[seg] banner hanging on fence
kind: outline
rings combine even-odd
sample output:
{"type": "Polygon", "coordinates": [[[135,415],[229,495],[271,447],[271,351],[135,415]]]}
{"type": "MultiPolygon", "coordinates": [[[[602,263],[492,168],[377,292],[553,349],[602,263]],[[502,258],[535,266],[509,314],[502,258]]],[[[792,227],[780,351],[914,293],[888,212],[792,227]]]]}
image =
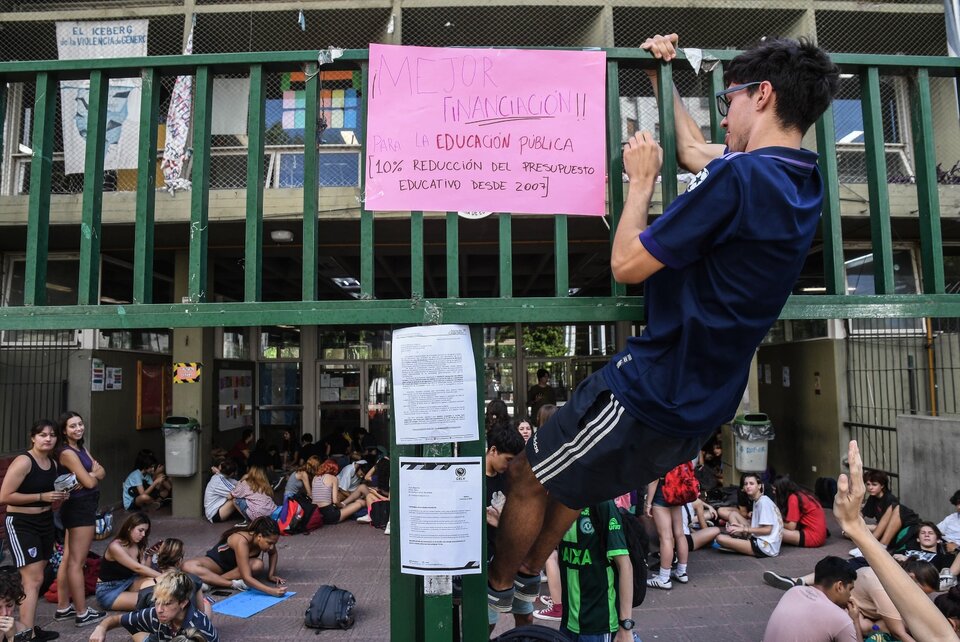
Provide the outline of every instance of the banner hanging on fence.
{"type": "Polygon", "coordinates": [[[601,51],[558,51],[431,48],[370,44],[366,146],[365,209],[377,211],[486,211],[543,214],[603,215],[605,211],[605,53],[601,51]]]}
{"type": "MultiPolygon", "coordinates": [[[[147,56],[148,19],[86,22],[56,22],[56,32],[59,60],[141,57],[147,56]]],[[[140,108],[141,78],[110,79],[105,127],[106,134],[104,170],[137,169],[138,124],[140,108]]],[[[65,174],[83,173],[85,161],[89,98],[89,80],[73,80],[60,82],[63,143],[65,174]]]]}

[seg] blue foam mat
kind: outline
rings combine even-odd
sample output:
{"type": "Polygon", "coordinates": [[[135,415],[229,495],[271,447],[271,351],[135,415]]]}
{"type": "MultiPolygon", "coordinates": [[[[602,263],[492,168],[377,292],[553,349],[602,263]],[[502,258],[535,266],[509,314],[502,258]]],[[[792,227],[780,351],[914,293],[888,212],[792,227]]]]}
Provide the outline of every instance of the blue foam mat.
{"type": "Polygon", "coordinates": [[[288,591],[283,597],[271,596],[254,589],[249,589],[222,600],[213,605],[213,611],[222,614],[242,618],[248,618],[289,598],[297,593],[288,591]]]}

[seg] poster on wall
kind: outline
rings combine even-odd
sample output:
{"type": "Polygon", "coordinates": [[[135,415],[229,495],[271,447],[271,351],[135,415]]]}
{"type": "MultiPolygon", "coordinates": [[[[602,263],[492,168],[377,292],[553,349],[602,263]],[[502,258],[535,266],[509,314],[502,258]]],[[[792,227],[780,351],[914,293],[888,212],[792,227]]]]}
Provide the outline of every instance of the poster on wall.
{"type": "Polygon", "coordinates": [[[122,368],[116,367],[106,367],[105,390],[122,390],[122,383],[123,379],[122,374],[122,368]]]}
{"type": "MultiPolygon", "coordinates": [[[[59,60],[67,60],[140,57],[147,56],[148,20],[85,21],[56,22],[56,34],[59,60]]],[[[139,78],[110,79],[107,100],[105,130],[106,134],[104,170],[137,169],[141,82],[139,78]]],[[[85,164],[89,98],[89,80],[69,80],[60,83],[61,105],[61,120],[64,156],[64,173],[69,174],[83,173],[85,164]]]]}
{"type": "Polygon", "coordinates": [[[91,360],[91,391],[97,392],[105,390],[105,377],[106,375],[104,363],[102,360],[95,358],[91,360]]]}
{"type": "Polygon", "coordinates": [[[252,369],[220,369],[218,377],[218,429],[222,431],[253,426],[253,378],[254,374],[252,369]]]}
{"type": "Polygon", "coordinates": [[[147,364],[137,361],[137,390],[136,430],[148,429],[161,427],[164,420],[171,413],[172,407],[171,387],[169,383],[169,366],[162,364],[147,364]]]}

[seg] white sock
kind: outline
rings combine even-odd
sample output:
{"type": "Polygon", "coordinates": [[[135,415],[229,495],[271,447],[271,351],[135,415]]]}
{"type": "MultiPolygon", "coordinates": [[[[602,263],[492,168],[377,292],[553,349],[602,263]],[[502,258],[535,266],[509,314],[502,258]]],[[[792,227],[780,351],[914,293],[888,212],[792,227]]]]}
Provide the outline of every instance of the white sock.
{"type": "Polygon", "coordinates": [[[677,574],[681,576],[685,574],[686,572],[687,565],[678,563],[677,568],[677,574]]]}
{"type": "Polygon", "coordinates": [[[670,581],[670,568],[666,568],[660,567],[659,577],[662,581],[666,582],[670,581]]]}

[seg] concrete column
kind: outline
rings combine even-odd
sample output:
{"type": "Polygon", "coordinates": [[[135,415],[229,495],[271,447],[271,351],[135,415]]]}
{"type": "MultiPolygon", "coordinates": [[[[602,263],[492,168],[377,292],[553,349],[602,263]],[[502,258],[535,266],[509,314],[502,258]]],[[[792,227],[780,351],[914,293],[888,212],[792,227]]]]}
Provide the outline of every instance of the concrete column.
{"type": "MultiPolygon", "coordinates": [[[[199,421],[202,429],[198,451],[197,474],[189,477],[171,477],[173,488],[173,501],[172,514],[176,517],[203,517],[203,497],[206,465],[209,461],[214,427],[213,404],[214,396],[214,328],[178,328],[173,330],[172,349],[172,362],[198,362],[202,364],[202,372],[199,383],[174,385],[172,389],[172,410],[174,415],[192,417],[199,421]]],[[[187,252],[178,252],[175,259],[174,292],[176,301],[186,296],[189,271],[187,252]]]]}

